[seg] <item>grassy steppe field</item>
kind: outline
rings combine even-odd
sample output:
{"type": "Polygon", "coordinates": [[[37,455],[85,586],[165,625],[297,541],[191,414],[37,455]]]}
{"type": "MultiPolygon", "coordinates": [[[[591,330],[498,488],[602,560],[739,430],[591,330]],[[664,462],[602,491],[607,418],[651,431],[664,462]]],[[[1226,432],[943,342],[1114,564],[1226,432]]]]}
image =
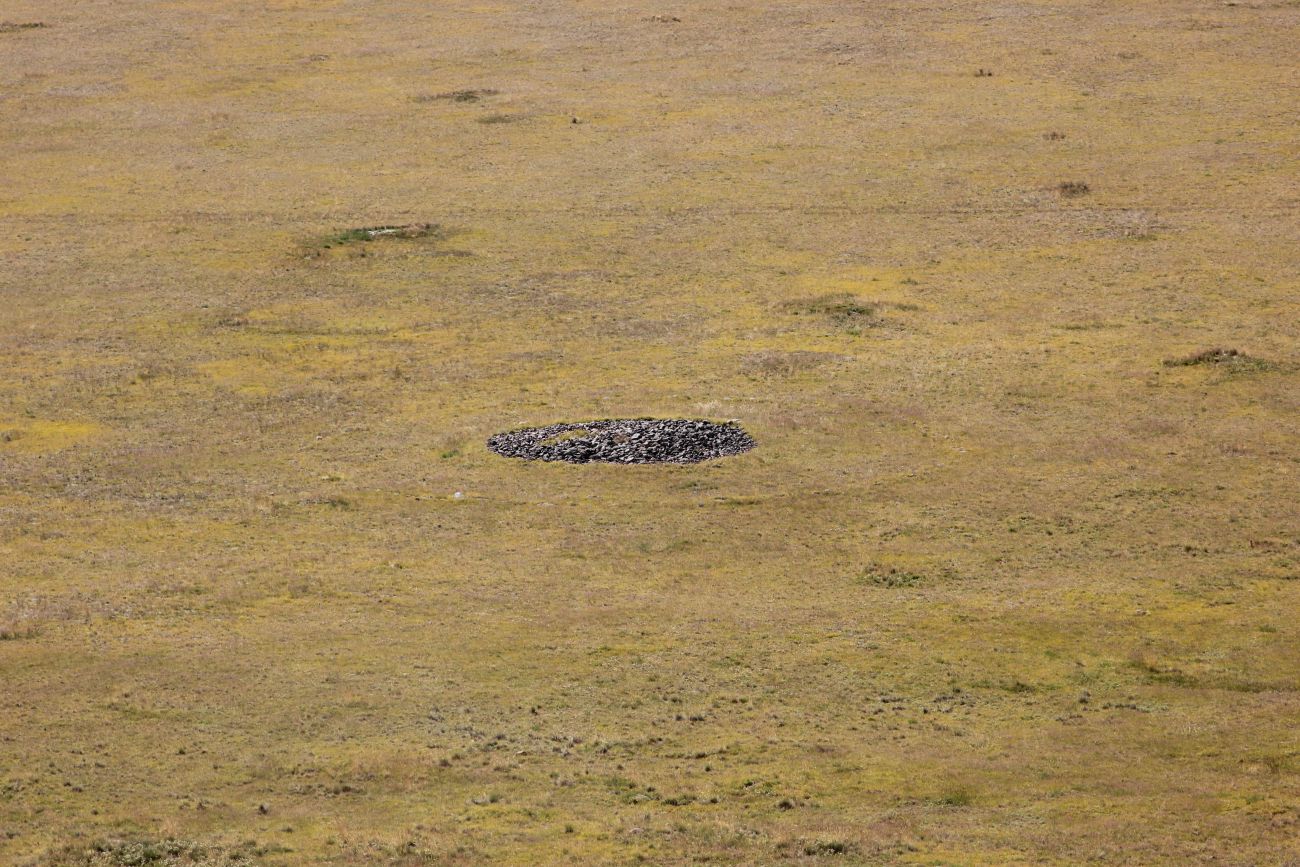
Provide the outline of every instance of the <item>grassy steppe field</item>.
{"type": "Polygon", "coordinates": [[[0,48],[0,864],[238,864],[1300,864],[1300,169],[1300,4],[1292,0],[674,2],[4,0],[0,48]],[[516,426],[641,415],[738,419],[760,444],[746,455],[695,466],[554,465],[501,459],[485,438],[516,426]],[[429,223],[413,237],[360,237],[355,228],[429,223]],[[143,851],[104,841],[188,841],[143,851]]]}

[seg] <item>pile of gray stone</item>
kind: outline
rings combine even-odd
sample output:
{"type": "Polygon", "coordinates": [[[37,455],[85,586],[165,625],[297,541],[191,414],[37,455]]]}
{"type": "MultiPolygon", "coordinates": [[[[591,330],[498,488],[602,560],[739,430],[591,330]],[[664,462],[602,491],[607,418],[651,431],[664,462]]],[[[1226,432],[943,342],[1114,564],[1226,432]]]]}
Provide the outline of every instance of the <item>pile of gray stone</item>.
{"type": "Polygon", "coordinates": [[[534,460],[578,463],[599,462],[627,464],[670,463],[694,463],[742,453],[754,448],[756,443],[740,425],[734,422],[713,422],[700,420],[642,418],[638,419],[611,419],[580,423],[558,424],[537,428],[528,428],[497,434],[487,441],[488,448],[499,455],[534,460]]]}

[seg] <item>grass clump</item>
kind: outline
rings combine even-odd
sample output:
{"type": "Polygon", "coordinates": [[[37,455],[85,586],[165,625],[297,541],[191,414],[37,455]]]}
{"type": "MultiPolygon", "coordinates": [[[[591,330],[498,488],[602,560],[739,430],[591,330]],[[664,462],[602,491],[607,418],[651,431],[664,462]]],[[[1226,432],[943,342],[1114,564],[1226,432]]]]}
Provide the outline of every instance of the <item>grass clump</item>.
{"type": "Polygon", "coordinates": [[[859,579],[859,583],[886,588],[899,588],[916,586],[924,581],[924,576],[918,573],[900,569],[896,567],[888,567],[872,564],[867,568],[859,579]]]}
{"type": "Polygon", "coordinates": [[[433,237],[444,237],[445,233],[437,223],[413,223],[401,225],[384,225],[349,229],[329,236],[322,240],[322,246],[328,248],[334,246],[387,239],[417,239],[433,237]]]}
{"type": "Polygon", "coordinates": [[[802,848],[802,853],[806,856],[814,857],[832,855],[843,855],[851,853],[854,847],[851,843],[839,840],[813,840],[805,843],[802,848]]]}
{"type": "Polygon", "coordinates": [[[24,623],[11,622],[0,625],[0,641],[16,641],[36,637],[40,632],[39,625],[31,623],[24,623]]]}
{"type": "Polygon", "coordinates": [[[418,223],[383,225],[346,229],[307,241],[303,246],[308,257],[319,257],[324,250],[339,249],[352,249],[354,255],[365,257],[367,246],[374,242],[424,240],[443,241],[451,234],[438,223],[420,222],[418,223]]]}
{"type": "Polygon", "coordinates": [[[1162,363],[1167,367],[1223,366],[1236,370],[1260,370],[1271,369],[1274,365],[1270,362],[1250,356],[1236,349],[1216,347],[1203,350],[1179,358],[1167,359],[1162,363]]]}
{"type": "MultiPolygon", "coordinates": [[[[859,329],[879,327],[888,324],[880,312],[887,307],[903,311],[913,311],[919,309],[917,305],[863,300],[850,293],[834,293],[805,299],[790,300],[781,305],[782,310],[796,316],[818,317],[836,326],[857,334],[859,329]]],[[[914,285],[916,281],[902,281],[914,285]]]]}
{"type": "Polygon", "coordinates": [[[957,788],[943,793],[932,799],[932,803],[938,806],[951,807],[967,807],[972,805],[974,801],[974,795],[969,789],[961,788],[957,788]]]}
{"type": "Polygon", "coordinates": [[[802,350],[793,351],[765,350],[746,355],[742,361],[742,371],[745,375],[755,378],[786,377],[814,370],[832,361],[841,361],[841,356],[830,353],[802,350]]]}
{"type": "Polygon", "coordinates": [[[190,841],[166,839],[162,840],[110,840],[98,841],[89,845],[69,846],[52,853],[40,863],[44,867],[257,867],[255,856],[264,853],[253,844],[243,844],[233,848],[209,847],[190,841]]]}
{"type": "Polygon", "coordinates": [[[606,779],[606,786],[618,802],[624,804],[640,804],[652,801],[659,801],[662,797],[653,786],[643,786],[625,777],[613,776],[606,779]]]}
{"type": "Polygon", "coordinates": [[[493,89],[464,89],[414,97],[416,102],[425,103],[443,101],[462,103],[470,103],[477,102],[485,98],[498,95],[500,91],[493,89]]]}
{"type": "Polygon", "coordinates": [[[783,858],[799,858],[804,857],[813,858],[848,855],[856,853],[858,848],[855,843],[845,840],[830,838],[807,838],[798,837],[784,839],[776,844],[776,851],[783,858]]]}
{"type": "Polygon", "coordinates": [[[794,315],[812,315],[826,317],[838,325],[846,326],[879,325],[878,315],[881,305],[874,302],[863,301],[848,293],[838,293],[819,296],[814,298],[789,302],[784,307],[794,315]]]}

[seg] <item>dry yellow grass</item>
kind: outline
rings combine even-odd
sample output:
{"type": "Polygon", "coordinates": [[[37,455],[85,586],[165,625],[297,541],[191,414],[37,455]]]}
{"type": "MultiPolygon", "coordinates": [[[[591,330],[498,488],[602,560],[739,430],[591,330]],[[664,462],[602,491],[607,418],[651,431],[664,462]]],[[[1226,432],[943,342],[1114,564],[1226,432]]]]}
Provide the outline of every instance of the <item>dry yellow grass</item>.
{"type": "Polygon", "coordinates": [[[263,864],[512,863],[1294,864],[1300,857],[1300,369],[1295,78],[1300,12],[1296,2],[716,2],[668,4],[280,0],[262,3],[7,0],[0,38],[0,684],[0,863],[80,864],[93,840],[176,838],[263,864]],[[706,466],[632,467],[526,465],[487,453],[485,437],[512,426],[623,415],[737,417],[761,443],[756,452],[706,466]],[[350,228],[429,222],[443,230],[422,238],[338,239],[350,228]],[[1215,346],[1236,348],[1263,363],[1163,364],[1215,346]]]}

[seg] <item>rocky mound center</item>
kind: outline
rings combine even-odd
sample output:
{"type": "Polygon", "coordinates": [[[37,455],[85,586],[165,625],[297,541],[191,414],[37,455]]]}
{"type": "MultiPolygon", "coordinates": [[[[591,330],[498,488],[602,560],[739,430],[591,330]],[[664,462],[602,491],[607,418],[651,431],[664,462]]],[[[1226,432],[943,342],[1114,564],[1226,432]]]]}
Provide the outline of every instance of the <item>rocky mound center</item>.
{"type": "Polygon", "coordinates": [[[640,418],[636,419],[611,419],[580,423],[567,423],[535,428],[526,428],[494,435],[487,443],[489,449],[500,455],[533,460],[579,463],[599,462],[629,464],[670,463],[694,463],[744,453],[757,445],[750,435],[736,422],[713,422],[701,420],[640,418]]]}

